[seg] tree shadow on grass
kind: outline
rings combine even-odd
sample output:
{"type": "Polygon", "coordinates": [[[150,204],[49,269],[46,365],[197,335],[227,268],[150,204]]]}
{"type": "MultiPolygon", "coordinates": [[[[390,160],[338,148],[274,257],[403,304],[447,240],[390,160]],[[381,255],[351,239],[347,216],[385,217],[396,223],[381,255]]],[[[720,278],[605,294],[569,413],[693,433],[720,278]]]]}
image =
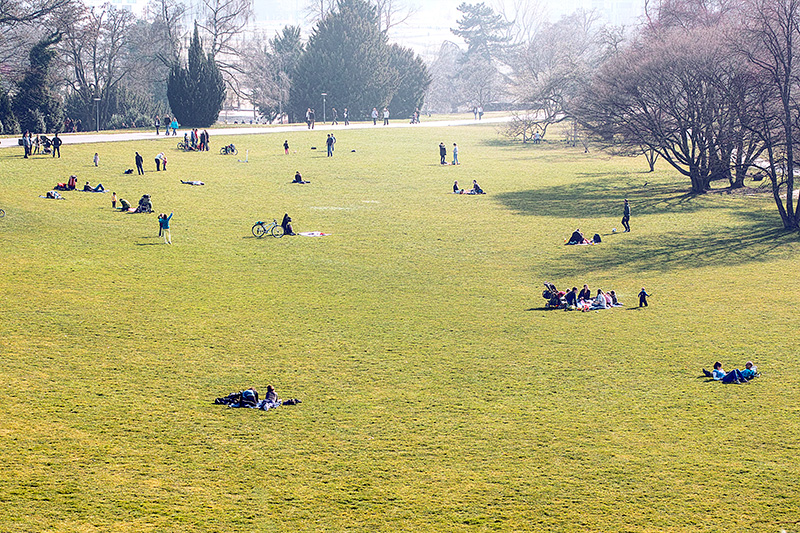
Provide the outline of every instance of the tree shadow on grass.
{"type": "Polygon", "coordinates": [[[647,182],[646,178],[638,177],[636,183],[622,184],[619,176],[610,177],[604,173],[583,173],[580,177],[597,178],[569,185],[496,194],[495,198],[509,209],[521,215],[546,216],[573,218],[583,213],[589,214],[622,215],[623,201],[626,197],[631,202],[633,219],[638,215],[668,213],[686,213],[713,207],[712,203],[700,201],[697,196],[687,192],[686,188],[681,188],[674,185],[653,185],[647,182]]]}
{"type": "Polygon", "coordinates": [[[599,271],[617,268],[626,269],[632,272],[665,272],[679,268],[699,268],[713,266],[734,266],[751,262],[767,262],[783,255],[786,243],[797,242],[797,234],[774,227],[758,227],[749,232],[735,231],[714,234],[674,232],[664,234],[656,239],[638,240],[615,244],[613,253],[601,253],[583,256],[580,261],[555,261],[548,274],[554,277],[569,277],[582,275],[587,271],[599,271]]]}

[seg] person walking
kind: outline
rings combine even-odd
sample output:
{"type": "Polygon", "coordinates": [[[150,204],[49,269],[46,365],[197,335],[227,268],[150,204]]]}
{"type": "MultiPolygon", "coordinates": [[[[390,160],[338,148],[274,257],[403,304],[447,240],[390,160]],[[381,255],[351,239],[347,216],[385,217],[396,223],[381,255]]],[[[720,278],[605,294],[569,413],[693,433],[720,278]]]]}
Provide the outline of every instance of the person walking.
{"type": "Polygon", "coordinates": [[[285,155],[289,155],[289,145],[288,140],[285,140],[283,146],[284,146],[285,154],[285,155]]]}
{"type": "Polygon", "coordinates": [[[306,117],[307,129],[311,129],[311,108],[309,107],[306,112],[306,117]]]}
{"type": "Polygon", "coordinates": [[[169,126],[171,122],[169,115],[167,115],[163,117],[163,121],[165,132],[165,136],[169,136],[169,126]]]}
{"type": "Polygon", "coordinates": [[[159,135],[160,121],[160,119],[158,115],[156,115],[154,119],[154,126],[156,131],[156,135],[159,135]]]}
{"type": "Polygon", "coordinates": [[[159,218],[160,232],[164,232],[163,233],[165,244],[172,244],[171,240],[170,225],[170,221],[174,213],[170,213],[170,215],[162,214],[159,218]]]}
{"type": "Polygon", "coordinates": [[[24,157],[25,159],[29,158],[30,146],[30,141],[29,132],[23,132],[22,141],[22,143],[24,151],[24,157]]]}
{"type": "Polygon", "coordinates": [[[348,108],[344,108],[343,113],[343,115],[344,125],[347,126],[349,125],[349,115],[348,108]]]}
{"type": "Polygon", "coordinates": [[[628,199],[624,199],[623,213],[622,224],[624,228],[624,232],[630,232],[630,227],[629,223],[631,211],[630,212],[630,207],[628,199]]]}
{"type": "Polygon", "coordinates": [[[338,125],[338,113],[335,107],[333,107],[332,110],[332,125],[338,125]]]}
{"type": "Polygon", "coordinates": [[[378,112],[376,107],[373,107],[373,109],[371,113],[371,117],[373,121],[373,125],[375,125],[377,124],[378,112]]]}
{"type": "Polygon", "coordinates": [[[458,160],[458,148],[456,143],[453,143],[453,147],[452,151],[453,155],[453,165],[458,165],[460,164],[458,160]]]}
{"type": "Polygon", "coordinates": [[[204,151],[209,151],[209,148],[210,136],[207,130],[203,130],[204,137],[203,148],[204,146],[204,151]]]}
{"type": "Polygon", "coordinates": [[[137,172],[139,176],[144,174],[143,165],[143,157],[137,152],[135,152],[135,163],[137,168],[137,172]]]}
{"type": "Polygon", "coordinates": [[[315,112],[314,108],[311,108],[309,118],[310,116],[310,129],[314,129],[315,127],[315,112]]]}
{"type": "Polygon", "coordinates": [[[95,153],[93,159],[94,166],[97,167],[99,166],[99,154],[97,153],[95,153]]]}
{"type": "Polygon", "coordinates": [[[52,141],[53,149],[53,157],[56,157],[56,153],[58,154],[58,158],[61,158],[60,147],[62,144],[62,140],[58,137],[58,133],[55,133],[54,137],[52,141]]]}
{"type": "Polygon", "coordinates": [[[479,105],[477,110],[478,112],[478,120],[482,120],[482,117],[484,113],[484,110],[482,105],[479,105]]]}
{"type": "Polygon", "coordinates": [[[447,164],[446,159],[446,147],[443,142],[440,142],[439,148],[440,154],[440,163],[441,165],[445,165],[447,164]]]}
{"type": "Polygon", "coordinates": [[[384,126],[389,124],[389,118],[390,114],[388,108],[386,107],[384,107],[383,112],[383,120],[384,120],[383,124],[384,126]]]}

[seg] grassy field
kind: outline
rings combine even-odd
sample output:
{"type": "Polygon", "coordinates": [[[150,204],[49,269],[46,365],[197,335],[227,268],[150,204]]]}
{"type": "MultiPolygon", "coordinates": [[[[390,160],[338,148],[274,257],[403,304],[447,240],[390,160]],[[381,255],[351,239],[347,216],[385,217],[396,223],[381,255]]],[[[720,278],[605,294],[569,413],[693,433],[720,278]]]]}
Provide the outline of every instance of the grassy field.
{"type": "Polygon", "coordinates": [[[3,272],[0,283],[0,531],[268,531],[800,531],[798,304],[799,235],[784,232],[770,197],[720,194],[686,196],[687,182],[662,164],[650,175],[643,160],[612,158],[560,145],[521,146],[505,143],[492,126],[338,131],[335,158],[324,157],[324,131],[212,138],[211,153],[180,153],[171,140],[62,147],[64,157],[23,160],[16,149],[0,151],[0,231],[3,272]],[[136,204],[141,194],[151,193],[156,212],[172,212],[172,247],[159,240],[156,216],[112,211],[110,194],[67,192],[62,202],[37,197],[74,173],[136,204]],[[626,308],[588,313],[542,310],[542,282],[616,290],[626,308]],[[271,382],[283,398],[299,397],[304,403],[265,412],[212,405],[213,398],[252,386],[263,392],[271,382]],[[752,358],[764,375],[752,384],[723,386],[698,376],[716,360],[740,369],[752,358]],[[281,217],[290,213],[297,231],[324,231],[329,237],[252,238],[254,221],[281,217]],[[575,228],[605,236],[598,247],[565,247],[563,242],[575,228]],[[459,142],[461,166],[439,166],[437,144],[459,142]],[[464,187],[477,178],[487,196],[450,195],[455,178],[464,187]],[[632,234],[616,234],[625,196],[632,202],[632,234]],[[145,157],[146,175],[123,175],[137,149],[145,157]],[[233,141],[249,163],[216,153],[222,143],[233,141]],[[156,174],[152,157],[166,150],[170,170],[156,174]],[[649,309],[634,307],[641,286],[652,294],[649,309]],[[297,169],[312,185],[289,184],[297,169]],[[183,186],[179,179],[203,179],[204,187],[183,186]],[[95,150],[100,152],[100,168],[90,164],[95,150]],[[282,155],[285,137],[294,153],[282,155]]]}

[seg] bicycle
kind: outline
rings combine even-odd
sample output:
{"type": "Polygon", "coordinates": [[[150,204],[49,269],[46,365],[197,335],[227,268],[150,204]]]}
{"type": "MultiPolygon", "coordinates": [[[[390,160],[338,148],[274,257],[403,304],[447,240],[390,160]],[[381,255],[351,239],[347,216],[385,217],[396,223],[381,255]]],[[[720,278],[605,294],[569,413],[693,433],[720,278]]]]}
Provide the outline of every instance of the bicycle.
{"type": "Polygon", "coordinates": [[[224,146],[220,149],[220,155],[237,155],[238,151],[233,144],[228,145],[224,146]]]}
{"type": "Polygon", "coordinates": [[[268,234],[268,233],[277,238],[281,238],[284,234],[284,228],[273,218],[273,222],[269,224],[263,221],[259,221],[254,224],[252,228],[252,232],[255,237],[260,238],[268,234]]]}

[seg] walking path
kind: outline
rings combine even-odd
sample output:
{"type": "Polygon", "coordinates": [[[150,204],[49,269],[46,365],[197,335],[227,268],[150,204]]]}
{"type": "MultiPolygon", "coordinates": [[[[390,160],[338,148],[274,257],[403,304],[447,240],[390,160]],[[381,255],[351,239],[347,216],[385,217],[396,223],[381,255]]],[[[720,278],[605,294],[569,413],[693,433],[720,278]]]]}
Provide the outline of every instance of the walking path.
{"type": "MultiPolygon", "coordinates": [[[[479,121],[472,119],[432,121],[423,122],[413,125],[403,120],[394,120],[387,126],[383,126],[381,122],[376,126],[368,122],[352,123],[348,126],[316,123],[314,131],[334,131],[351,129],[382,128],[421,128],[458,126],[489,123],[503,123],[512,120],[512,116],[485,118],[479,121]]],[[[64,145],[75,144],[145,140],[156,140],[168,138],[183,141],[183,132],[188,130],[179,128],[178,134],[174,136],[157,135],[153,132],[92,133],[60,134],[64,145]]],[[[290,132],[309,131],[305,123],[282,126],[261,126],[226,128],[214,128],[209,132],[212,137],[223,135],[246,135],[290,132]]],[[[19,147],[17,138],[5,138],[0,141],[0,148],[19,147]]]]}

